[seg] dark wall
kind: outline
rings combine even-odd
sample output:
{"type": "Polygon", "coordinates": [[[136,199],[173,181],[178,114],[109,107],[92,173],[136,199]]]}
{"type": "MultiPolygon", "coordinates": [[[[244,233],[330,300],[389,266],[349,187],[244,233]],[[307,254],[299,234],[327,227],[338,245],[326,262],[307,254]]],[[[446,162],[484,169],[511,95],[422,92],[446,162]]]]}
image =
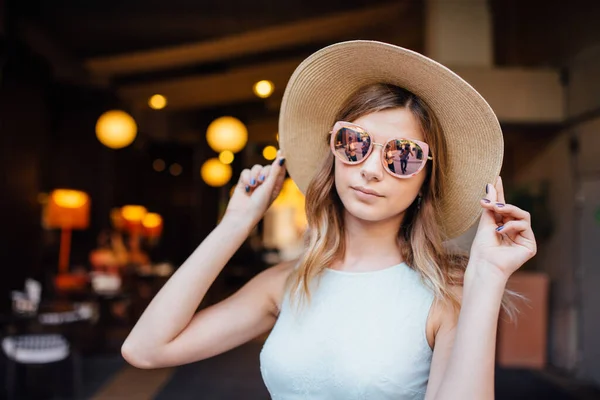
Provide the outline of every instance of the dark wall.
{"type": "Polygon", "coordinates": [[[57,188],[70,188],[84,191],[90,195],[92,203],[92,210],[89,229],[82,231],[74,231],[71,255],[71,263],[85,265],[89,251],[95,243],[97,234],[100,230],[109,227],[108,211],[114,204],[115,168],[115,151],[104,147],[95,137],[95,124],[99,115],[116,104],[116,99],[105,90],[88,87],[79,87],[62,84],[54,84],[49,99],[48,106],[52,119],[52,128],[49,133],[48,144],[44,152],[44,162],[42,185],[42,191],[47,192],[57,188]]]}
{"type": "Polygon", "coordinates": [[[5,6],[6,0],[0,0],[0,36],[3,36],[5,33],[5,22],[6,10],[5,12],[6,4],[5,6]]]}
{"type": "Polygon", "coordinates": [[[0,183],[2,221],[5,227],[0,234],[0,241],[2,249],[3,271],[0,287],[0,308],[7,307],[9,289],[22,289],[24,278],[31,276],[43,280],[56,269],[60,234],[57,230],[43,231],[41,225],[41,214],[42,206],[39,201],[39,193],[47,193],[56,188],[70,188],[84,190],[92,196],[92,213],[90,230],[73,233],[71,260],[72,264],[86,263],[90,247],[95,241],[95,231],[102,226],[108,226],[107,210],[112,203],[112,191],[111,168],[114,163],[108,149],[103,149],[94,136],[94,124],[99,114],[114,101],[112,95],[101,90],[73,87],[55,82],[45,61],[37,58],[24,46],[18,43],[10,43],[2,74],[0,90],[0,134],[2,142],[0,149],[0,162],[3,178],[0,183]]]}
{"type": "Polygon", "coordinates": [[[95,245],[98,232],[110,226],[109,211],[115,204],[115,190],[118,180],[135,180],[135,169],[123,169],[124,173],[117,175],[117,152],[101,145],[95,137],[94,129],[96,120],[102,112],[119,105],[115,97],[106,89],[73,86],[55,81],[46,62],[34,55],[26,46],[14,39],[3,43],[6,47],[0,90],[0,161],[2,176],[0,183],[0,208],[5,229],[0,231],[0,247],[2,251],[2,273],[0,281],[0,309],[9,307],[9,291],[22,288],[25,277],[34,277],[45,282],[57,269],[60,234],[58,230],[43,230],[41,224],[42,206],[38,196],[57,188],[70,188],[86,191],[92,199],[91,226],[86,230],[73,232],[70,264],[87,266],[88,254],[95,245]]]}
{"type": "MultiPolygon", "coordinates": [[[[128,109],[117,98],[111,88],[61,82],[56,79],[49,63],[26,45],[16,28],[15,7],[20,3],[0,1],[0,209],[2,226],[0,238],[0,312],[10,308],[10,290],[22,290],[25,278],[33,277],[47,284],[57,269],[60,234],[59,230],[42,230],[40,195],[57,188],[70,188],[86,191],[92,199],[90,226],[87,230],[73,232],[69,265],[88,266],[89,252],[95,247],[99,232],[110,227],[109,215],[111,208],[129,204],[142,204],[152,211],[162,214],[165,221],[163,235],[157,246],[149,249],[153,261],[169,261],[179,266],[216,225],[219,197],[228,191],[209,187],[200,178],[200,167],[205,160],[215,155],[204,142],[191,144],[151,141],[157,136],[143,130],[153,127],[142,127],[135,142],[125,149],[114,150],[104,147],[95,137],[95,123],[102,113],[112,108],[128,109]],[[157,158],[163,158],[169,165],[176,162],[183,166],[183,174],[174,177],[167,171],[153,171],[152,162],[157,158]]],[[[171,115],[177,124],[203,133],[208,123],[223,109],[189,115],[171,115]]],[[[234,182],[238,177],[242,166],[241,157],[234,162],[234,182]]],[[[250,258],[241,252],[244,261],[250,258]]]]}
{"type": "Polygon", "coordinates": [[[111,208],[129,204],[141,204],[165,217],[164,235],[157,246],[149,250],[154,261],[169,261],[178,266],[215,226],[219,189],[207,187],[200,180],[199,171],[202,161],[211,156],[204,145],[187,145],[149,141],[146,132],[139,132],[135,143],[124,149],[114,150],[104,147],[95,137],[95,124],[99,115],[110,108],[125,108],[109,90],[90,86],[75,86],[55,81],[45,60],[36,57],[24,45],[12,42],[9,54],[3,53],[6,61],[1,71],[0,92],[0,164],[2,175],[0,182],[0,210],[4,228],[0,232],[1,265],[0,286],[0,310],[9,308],[9,290],[22,289],[25,278],[30,276],[46,281],[56,272],[60,235],[58,230],[42,230],[40,193],[47,193],[56,188],[70,188],[86,191],[92,199],[90,226],[87,230],[73,231],[70,264],[87,267],[89,253],[95,246],[99,232],[110,227],[109,213],[111,208]],[[183,174],[174,177],[167,171],[155,172],[151,163],[157,158],[163,158],[169,165],[176,162],[183,166],[183,174]]]}
{"type": "Polygon", "coordinates": [[[493,19],[495,64],[503,66],[543,66],[564,67],[565,63],[585,49],[597,45],[600,34],[600,30],[597,22],[600,17],[600,1],[553,1],[531,0],[527,1],[515,0],[490,0],[489,5],[492,11],[493,19]]]}
{"type": "Polygon", "coordinates": [[[40,208],[37,198],[41,185],[41,171],[44,149],[50,129],[50,119],[47,107],[47,85],[49,78],[49,71],[34,59],[22,48],[8,47],[5,41],[4,46],[10,49],[10,56],[5,53],[0,90],[0,170],[2,175],[0,181],[0,220],[3,221],[0,231],[0,255],[2,262],[0,269],[0,309],[6,309],[9,305],[8,290],[22,286],[25,276],[42,260],[40,222],[40,208]]]}

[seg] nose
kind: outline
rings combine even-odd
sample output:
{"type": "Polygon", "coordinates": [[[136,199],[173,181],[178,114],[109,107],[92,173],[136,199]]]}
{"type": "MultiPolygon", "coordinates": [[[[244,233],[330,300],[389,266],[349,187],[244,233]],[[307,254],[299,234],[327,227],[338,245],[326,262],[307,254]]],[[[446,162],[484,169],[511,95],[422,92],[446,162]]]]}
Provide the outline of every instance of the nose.
{"type": "Polygon", "coordinates": [[[383,170],[381,156],[381,145],[377,144],[374,144],[375,146],[370,154],[367,158],[361,165],[361,176],[368,181],[382,181],[384,172],[383,170]]]}

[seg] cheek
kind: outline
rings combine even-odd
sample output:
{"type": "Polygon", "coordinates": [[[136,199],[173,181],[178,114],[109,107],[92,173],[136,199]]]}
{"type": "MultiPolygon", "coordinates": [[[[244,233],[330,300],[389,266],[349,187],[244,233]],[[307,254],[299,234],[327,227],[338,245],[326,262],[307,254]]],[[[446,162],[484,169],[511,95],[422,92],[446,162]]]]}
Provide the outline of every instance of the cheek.
{"type": "Polygon", "coordinates": [[[334,166],[334,181],[337,192],[342,201],[344,197],[345,188],[349,187],[348,174],[348,168],[336,159],[334,166]]]}
{"type": "Polygon", "coordinates": [[[398,199],[398,203],[402,204],[406,209],[416,199],[418,195],[421,190],[423,183],[425,179],[425,175],[421,173],[416,176],[406,179],[402,180],[394,179],[393,185],[390,186],[390,197],[398,199]]]}
{"type": "Polygon", "coordinates": [[[351,213],[360,218],[371,220],[385,219],[402,213],[413,203],[417,196],[426,176],[422,173],[412,178],[403,180],[397,179],[390,176],[384,176],[384,181],[380,183],[380,190],[385,191],[386,197],[379,203],[377,207],[365,207],[355,199],[349,185],[356,182],[356,180],[353,174],[360,174],[359,166],[351,167],[336,161],[334,168],[335,184],[336,190],[345,208],[351,213]]]}
{"type": "Polygon", "coordinates": [[[410,206],[415,200],[420,190],[422,181],[415,178],[412,178],[401,182],[396,183],[393,188],[390,188],[389,192],[388,204],[390,211],[396,214],[403,212],[410,207],[410,206]]]}
{"type": "Polygon", "coordinates": [[[338,195],[345,208],[352,213],[355,208],[355,204],[358,204],[354,191],[349,186],[362,182],[360,175],[360,166],[350,166],[336,160],[334,168],[335,186],[338,195]]]}

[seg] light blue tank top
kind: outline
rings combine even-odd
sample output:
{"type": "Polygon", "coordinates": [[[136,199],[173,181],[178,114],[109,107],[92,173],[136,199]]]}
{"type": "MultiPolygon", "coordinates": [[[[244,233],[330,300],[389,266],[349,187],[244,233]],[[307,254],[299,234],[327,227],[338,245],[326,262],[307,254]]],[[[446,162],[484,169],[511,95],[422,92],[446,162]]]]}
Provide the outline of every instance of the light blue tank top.
{"type": "Polygon", "coordinates": [[[284,296],[279,317],[260,354],[261,372],[266,386],[274,400],[305,399],[317,400],[326,399],[352,400],[357,399],[423,399],[426,391],[432,355],[426,336],[426,323],[434,297],[432,292],[422,282],[418,273],[403,263],[380,271],[357,273],[326,269],[312,285],[312,302],[298,313],[289,302],[289,296],[284,296]]]}

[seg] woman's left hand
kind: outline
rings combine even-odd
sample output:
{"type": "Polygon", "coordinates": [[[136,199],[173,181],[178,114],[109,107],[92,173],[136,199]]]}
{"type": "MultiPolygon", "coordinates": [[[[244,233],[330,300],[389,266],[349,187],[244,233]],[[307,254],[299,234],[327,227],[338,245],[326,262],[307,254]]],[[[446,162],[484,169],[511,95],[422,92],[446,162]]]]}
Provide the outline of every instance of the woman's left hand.
{"type": "Polygon", "coordinates": [[[484,210],[471,249],[470,262],[465,278],[469,276],[491,276],[495,279],[508,280],[509,276],[536,254],[537,248],[535,239],[531,226],[531,219],[529,213],[513,205],[505,204],[504,192],[501,178],[499,176],[495,185],[488,184],[486,196],[479,201],[484,210]]]}

